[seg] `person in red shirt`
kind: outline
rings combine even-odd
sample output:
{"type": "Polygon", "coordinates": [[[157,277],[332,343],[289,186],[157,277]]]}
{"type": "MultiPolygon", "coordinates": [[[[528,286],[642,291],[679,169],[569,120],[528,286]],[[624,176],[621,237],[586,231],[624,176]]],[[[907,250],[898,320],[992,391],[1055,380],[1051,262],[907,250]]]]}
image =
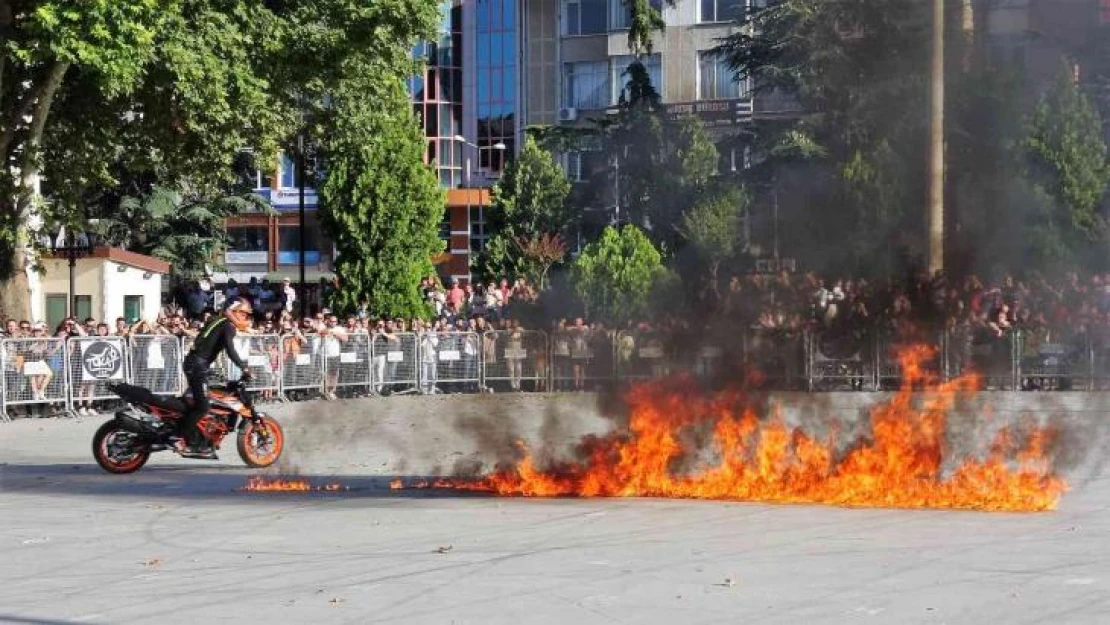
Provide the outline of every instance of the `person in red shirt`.
{"type": "Polygon", "coordinates": [[[459,285],[457,279],[452,279],[451,287],[447,293],[447,304],[452,314],[458,315],[462,309],[462,305],[466,297],[466,293],[459,285]]]}

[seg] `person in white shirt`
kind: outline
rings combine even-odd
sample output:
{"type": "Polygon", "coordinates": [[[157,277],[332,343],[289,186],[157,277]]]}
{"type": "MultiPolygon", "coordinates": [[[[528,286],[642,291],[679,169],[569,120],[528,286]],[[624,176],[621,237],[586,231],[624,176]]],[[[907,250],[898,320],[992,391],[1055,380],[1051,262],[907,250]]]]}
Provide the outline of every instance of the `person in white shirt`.
{"type": "Polygon", "coordinates": [[[292,287],[290,278],[286,277],[283,281],[284,303],[285,312],[293,312],[295,303],[297,298],[296,290],[292,287]]]}

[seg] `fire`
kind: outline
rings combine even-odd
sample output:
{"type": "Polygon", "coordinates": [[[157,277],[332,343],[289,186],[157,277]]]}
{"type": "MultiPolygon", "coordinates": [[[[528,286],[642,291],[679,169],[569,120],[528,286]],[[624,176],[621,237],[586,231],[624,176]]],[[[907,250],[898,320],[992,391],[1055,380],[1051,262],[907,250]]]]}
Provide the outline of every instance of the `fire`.
{"type": "MultiPolygon", "coordinates": [[[[707,396],[691,392],[689,382],[679,379],[641,384],[629,392],[630,419],[627,431],[583,439],[579,447],[583,460],[540,469],[532,452],[521,444],[525,456],[516,465],[475,481],[444,479],[432,481],[431,487],[483,491],[507,496],[660,497],[824,504],[855,507],[944,508],[1002,511],[1040,511],[1054,508],[1068,484],[1052,471],[1047,454],[1055,433],[1046,428],[1029,427],[1022,431],[1002,429],[983,458],[965,458],[956,468],[947,469],[946,422],[958,395],[977,390],[980,380],[972,375],[942,383],[922,365],[933,354],[928,347],[913,346],[899,353],[903,374],[902,388],[890,401],[870,409],[871,434],[838,446],[836,426],[822,440],[787,425],[775,414],[763,421],[744,402],[741,392],[725,391],[707,396]],[[693,457],[686,439],[698,429],[711,428],[710,444],[697,446],[714,452],[710,460],[693,457]]],[[[429,487],[427,481],[409,487],[429,487]]]]}
{"type": "Polygon", "coordinates": [[[250,477],[242,490],[257,492],[299,492],[320,491],[331,492],[348,489],[337,483],[331,483],[319,486],[313,486],[308,481],[300,480],[271,479],[260,476],[250,477]]]}

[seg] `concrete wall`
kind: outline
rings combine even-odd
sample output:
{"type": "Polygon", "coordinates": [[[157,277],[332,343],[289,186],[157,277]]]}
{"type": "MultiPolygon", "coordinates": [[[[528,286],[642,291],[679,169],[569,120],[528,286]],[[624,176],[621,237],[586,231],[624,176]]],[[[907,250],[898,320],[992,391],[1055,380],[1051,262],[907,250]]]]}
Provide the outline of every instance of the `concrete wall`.
{"type": "MultiPolygon", "coordinates": [[[[488,471],[498,464],[519,459],[518,441],[523,441],[542,458],[568,458],[583,436],[623,428],[626,410],[619,399],[590,394],[495,394],[392,397],[331,402],[303,402],[265,407],[285,424],[290,464],[283,469],[339,473],[350,471],[352,466],[369,466],[381,471],[414,474],[464,474],[488,471]],[[328,449],[326,458],[315,450],[328,449]]],[[[1067,475],[1093,474],[1106,456],[1110,439],[1110,393],[1022,393],[986,392],[962,399],[948,420],[949,459],[958,463],[968,454],[983,457],[999,427],[1029,419],[1059,427],[1059,442],[1052,452],[1058,470],[1067,475]]],[[[765,416],[776,410],[788,425],[803,427],[807,433],[824,437],[833,422],[839,423],[841,445],[870,434],[869,409],[890,399],[891,393],[837,393],[775,393],[758,400],[758,412],[765,416]]]]}

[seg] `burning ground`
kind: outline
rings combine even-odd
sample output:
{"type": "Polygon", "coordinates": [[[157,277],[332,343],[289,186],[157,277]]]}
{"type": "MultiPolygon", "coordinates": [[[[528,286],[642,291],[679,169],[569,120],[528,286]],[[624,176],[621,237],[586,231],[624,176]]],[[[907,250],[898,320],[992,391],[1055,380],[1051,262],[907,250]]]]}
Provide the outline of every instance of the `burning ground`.
{"type": "Polygon", "coordinates": [[[959,399],[975,394],[980,382],[974,375],[939,383],[924,365],[931,353],[926,347],[910,347],[900,354],[904,382],[901,391],[870,409],[868,429],[847,435],[838,423],[829,423],[821,436],[787,425],[774,403],[765,411],[753,397],[739,389],[702,393],[692,381],[681,377],[641,384],[628,391],[628,426],[603,436],[586,436],[579,442],[574,461],[548,461],[519,441],[520,458],[485,477],[440,479],[409,484],[395,480],[392,488],[429,487],[478,491],[507,496],[666,497],[876,507],[972,509],[998,511],[1040,511],[1054,508],[1067,485],[1052,464],[1058,432],[1053,428],[1030,423],[1002,427],[982,449],[957,449],[949,442],[950,418],[959,399]]]}

